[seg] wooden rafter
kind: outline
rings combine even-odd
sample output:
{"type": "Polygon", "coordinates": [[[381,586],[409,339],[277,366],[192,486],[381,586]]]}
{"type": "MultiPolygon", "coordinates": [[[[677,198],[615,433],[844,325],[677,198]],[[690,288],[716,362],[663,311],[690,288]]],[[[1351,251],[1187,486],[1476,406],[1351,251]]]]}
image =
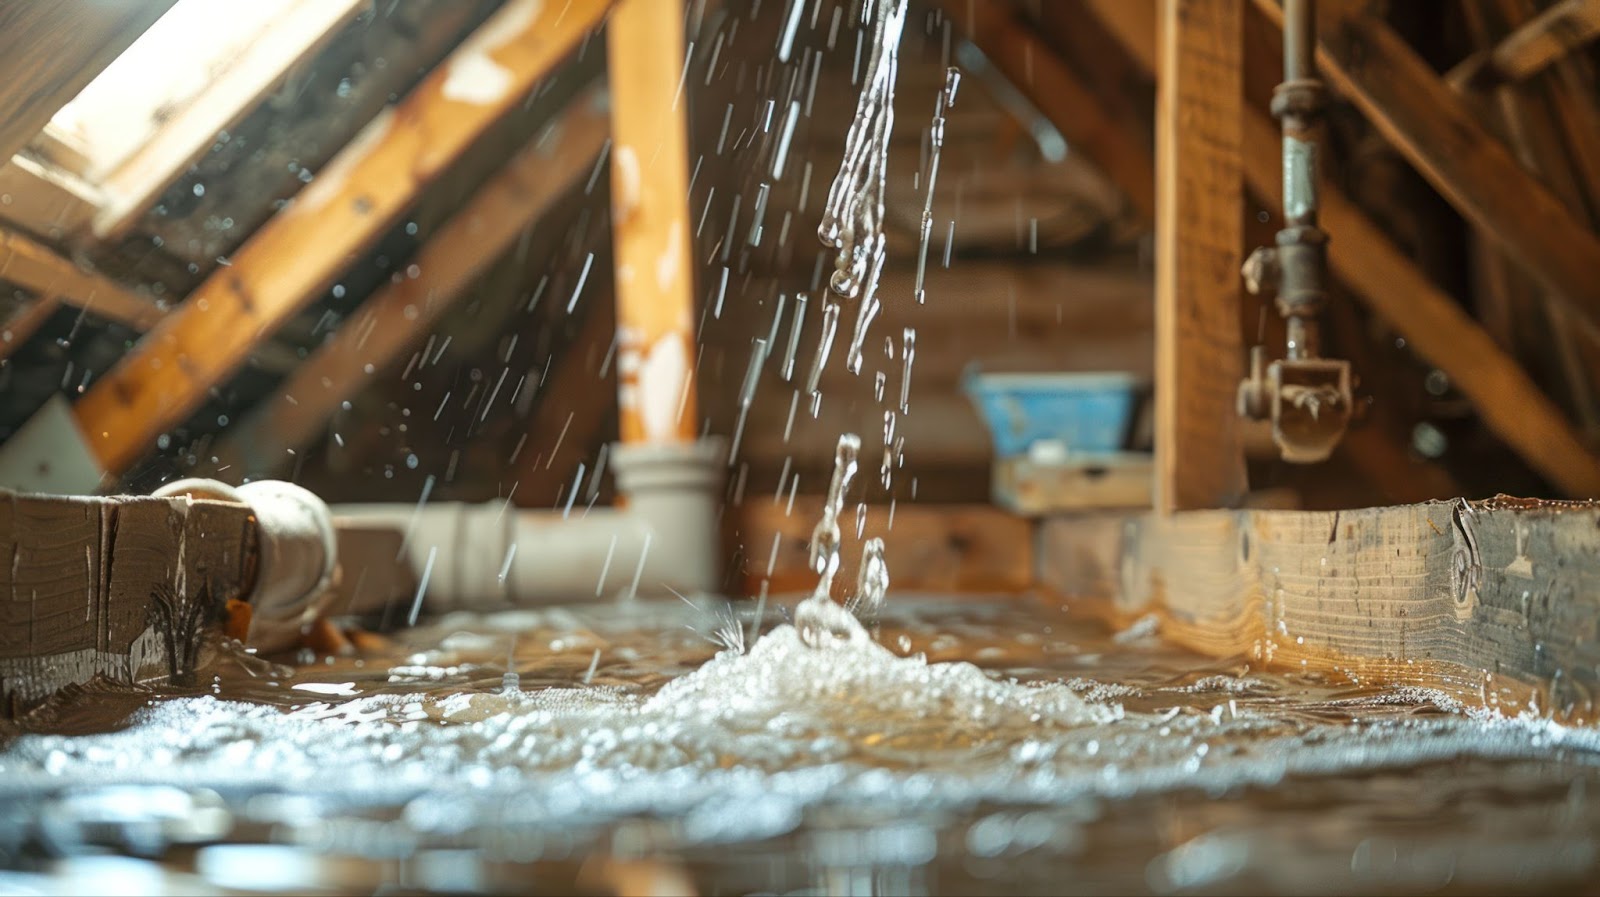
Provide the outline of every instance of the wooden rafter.
{"type": "Polygon", "coordinates": [[[1158,202],[1156,211],[1157,267],[1156,287],[1155,484],[1156,507],[1162,511],[1236,506],[1248,491],[1235,397],[1245,369],[1238,309],[1242,300],[1243,199],[1239,174],[1241,136],[1243,0],[1161,0],[1159,26],[1160,72],[1156,113],[1158,202]]]}
{"type": "Polygon", "coordinates": [[[1526,81],[1559,61],[1568,54],[1600,36],[1600,0],[1563,0],[1527,21],[1492,47],[1474,54],[1450,70],[1445,77],[1450,84],[1482,90],[1501,84],[1526,81]]]}
{"type": "MultiPolygon", "coordinates": [[[[1322,224],[1330,232],[1330,266],[1335,276],[1402,335],[1417,354],[1445,372],[1477,411],[1486,426],[1538,472],[1569,496],[1600,496],[1600,459],[1586,446],[1563,415],[1514,360],[1453,299],[1430,280],[1340,188],[1325,183],[1322,193],[1322,224]]],[[[1248,185],[1264,204],[1275,207],[1281,203],[1281,159],[1279,129],[1264,109],[1251,109],[1244,113],[1243,165],[1248,185]]],[[[1109,0],[1096,4],[1108,29],[1118,37],[1133,58],[1153,74],[1159,66],[1155,33],[1141,29],[1140,17],[1128,11],[1141,4],[1135,0],[1109,0]]]]}
{"type": "Polygon", "coordinates": [[[1021,90],[1062,133],[1075,149],[1080,149],[1118,186],[1141,221],[1154,223],[1156,215],[1156,193],[1155,162],[1146,143],[1117,123],[1095,92],[1021,20],[1010,2],[967,2],[963,0],[944,0],[943,4],[952,21],[989,57],[990,62],[1021,90]]]}
{"type": "Polygon", "coordinates": [[[93,223],[95,237],[105,240],[122,236],[133,221],[156,201],[162,192],[217,139],[217,134],[239,122],[298,62],[309,57],[368,4],[365,0],[301,0],[285,9],[267,30],[250,42],[195,98],[158,126],[153,135],[97,184],[104,195],[93,223]]]}
{"type": "MultiPolygon", "coordinates": [[[[1325,13],[1318,55],[1320,69],[1332,87],[1355,106],[1462,215],[1495,239],[1514,260],[1555,292],[1591,323],[1600,323],[1600,236],[1580,221],[1552,191],[1522,168],[1508,148],[1479,121],[1475,112],[1386,23],[1347,2],[1323,4],[1325,13]]],[[[1283,11],[1275,0],[1254,0],[1254,7],[1281,28],[1283,11]]]]}
{"type": "Polygon", "coordinates": [[[59,295],[49,295],[34,300],[0,324],[0,362],[6,361],[19,349],[51,318],[62,305],[59,295]]]}
{"type": "Polygon", "coordinates": [[[0,159],[8,159],[41,132],[52,116],[171,6],[175,0],[59,0],[55,2],[16,2],[0,4],[0,159]]]}
{"type": "Polygon", "coordinates": [[[200,285],[182,305],[93,386],[74,409],[92,450],[108,473],[122,472],[149,449],[157,435],[180,422],[202,402],[209,390],[241,364],[253,347],[327,288],[360,252],[371,246],[477,137],[519,104],[526,93],[599,23],[610,5],[604,0],[575,0],[564,5],[512,0],[475,32],[397,106],[380,115],[284,210],[260,228],[231,261],[200,285]]]}
{"type": "Polygon", "coordinates": [[[46,247],[18,233],[0,228],[0,279],[8,280],[41,295],[58,295],[63,302],[141,332],[150,330],[160,321],[164,313],[154,302],[112,282],[100,275],[87,271],[60,257],[46,247]]]}
{"type": "Polygon", "coordinates": [[[547,133],[521,150],[424,245],[413,261],[419,276],[382,287],[309,358],[253,413],[229,430],[216,450],[222,464],[252,476],[275,470],[287,450],[297,450],[310,442],[334,411],[421,339],[466,292],[468,286],[560,197],[591,172],[605,141],[608,120],[600,105],[603,92],[593,91],[580,95],[547,133]]]}

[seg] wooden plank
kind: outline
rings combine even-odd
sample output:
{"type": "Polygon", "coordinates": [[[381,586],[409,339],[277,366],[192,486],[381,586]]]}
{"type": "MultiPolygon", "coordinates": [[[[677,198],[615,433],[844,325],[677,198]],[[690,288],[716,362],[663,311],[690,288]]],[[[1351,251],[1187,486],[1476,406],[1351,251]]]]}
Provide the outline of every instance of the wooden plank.
{"type": "Polygon", "coordinates": [[[47,240],[63,242],[73,239],[85,228],[98,207],[92,189],[78,181],[50,170],[25,154],[19,154],[0,162],[0,219],[47,240]]]}
{"type": "MultiPolygon", "coordinates": [[[[1558,410],[1513,359],[1464,310],[1414,265],[1367,215],[1335,185],[1325,183],[1321,198],[1323,225],[1331,233],[1329,265],[1335,275],[1406,339],[1411,350],[1449,375],[1453,384],[1473,405],[1487,427],[1544,477],[1566,494],[1579,497],[1600,495],[1600,462],[1558,410]]],[[[1244,171],[1252,190],[1266,206],[1281,203],[1279,132],[1264,110],[1251,110],[1244,115],[1244,171]]],[[[1130,43],[1129,54],[1140,61],[1156,60],[1155,35],[1108,20],[1108,28],[1130,43]]]]}
{"type": "Polygon", "coordinates": [[[1445,77],[1450,84],[1475,90],[1487,89],[1504,84],[1526,81],[1563,59],[1569,54],[1600,36],[1600,0],[1562,0],[1520,25],[1516,30],[1500,39],[1493,47],[1474,54],[1450,70],[1445,77]]]}
{"type": "Polygon", "coordinates": [[[694,267],[689,223],[687,101],[678,93],[684,61],[682,0],[621,0],[607,25],[608,65],[612,95],[612,220],[616,278],[621,437],[624,442],[677,442],[694,440],[699,433],[694,370],[694,267]]]}
{"type": "Polygon", "coordinates": [[[261,228],[233,259],[199,286],[185,303],[91,387],[74,409],[92,450],[108,472],[120,473],[148,451],[157,436],[182,420],[202,402],[210,389],[239,366],[258,343],[332,284],[346,265],[390,227],[425,188],[481,134],[520,103],[525,93],[598,23],[608,7],[602,0],[547,5],[530,0],[514,0],[495,14],[397,106],[375,119],[293,202],[261,228]]]}
{"type": "Polygon", "coordinates": [[[257,476],[280,467],[288,450],[299,450],[310,443],[341,403],[353,396],[431,330],[467,291],[467,287],[562,195],[585,179],[593,169],[607,135],[607,118],[602,108],[603,90],[584,93],[546,132],[518,152],[421,249],[413,260],[419,276],[383,287],[296,369],[275,394],[263,401],[253,413],[226,432],[215,450],[223,466],[236,468],[235,474],[257,476]]]}
{"type": "MultiPolygon", "coordinates": [[[[1034,547],[1032,525],[1026,520],[987,505],[922,505],[906,502],[893,507],[877,504],[868,506],[862,539],[847,538],[841,550],[841,572],[834,583],[841,593],[854,585],[863,540],[883,537],[894,588],[948,594],[1029,591],[1034,585],[1034,547]]],[[[808,543],[822,507],[822,496],[797,497],[792,510],[770,500],[752,500],[727,514],[730,544],[738,546],[739,573],[744,595],[758,594],[765,579],[770,593],[811,591],[818,581],[809,566],[808,543]]],[[[845,508],[846,528],[854,526],[855,507],[849,502],[845,508]]]]}
{"type": "Polygon", "coordinates": [[[1151,456],[1141,453],[1122,453],[1097,459],[1077,459],[1065,462],[1037,462],[1025,457],[995,460],[993,471],[993,495],[997,504],[1015,513],[1031,517],[1066,511],[1094,509],[1145,509],[1152,505],[1153,468],[1151,456]]]}
{"type": "Polygon", "coordinates": [[[62,258],[46,247],[17,232],[0,228],[0,277],[13,282],[41,295],[58,295],[66,303],[139,331],[150,330],[165,314],[154,302],[62,258]]]}
{"type": "Polygon", "coordinates": [[[1055,519],[1042,525],[1040,556],[1042,585],[1083,602],[1077,606],[1122,621],[1155,613],[1163,637],[1212,656],[1244,656],[1263,666],[1337,670],[1362,683],[1414,684],[1443,689],[1462,701],[1513,711],[1532,704],[1561,716],[1595,719],[1594,697],[1600,687],[1600,566],[1586,562],[1600,547],[1600,504],[1500,501],[1442,502],[1341,512],[1225,511],[1158,516],[1055,519]]]}
{"type": "Polygon", "coordinates": [[[320,50],[336,31],[368,5],[364,0],[301,0],[281,12],[271,26],[252,40],[193,100],[172,113],[134,153],[99,180],[104,197],[92,223],[95,236],[103,241],[123,237],[133,221],[153,204],[163,191],[216,140],[218,133],[235,125],[284,79],[291,68],[320,50]]]}
{"type": "Polygon", "coordinates": [[[1237,0],[1163,0],[1160,9],[1160,72],[1157,107],[1157,229],[1155,426],[1156,506],[1160,511],[1235,506],[1247,490],[1235,395],[1244,373],[1244,352],[1238,317],[1242,298],[1243,186],[1239,176],[1242,102],[1242,3],[1237,0]]]}
{"type": "Polygon", "coordinates": [[[0,160],[9,158],[42,131],[50,118],[173,4],[174,0],[60,0],[56,2],[15,2],[0,4],[0,160]]]}
{"type": "MultiPolygon", "coordinates": [[[[1342,3],[1326,4],[1317,62],[1332,87],[1347,99],[1412,163],[1428,182],[1472,223],[1491,235],[1513,259],[1562,297],[1588,322],[1600,325],[1600,282],[1593,273],[1600,269],[1600,236],[1581,222],[1553,192],[1522,169],[1506,146],[1485,128],[1465,102],[1386,23],[1342,3]]],[[[1254,7],[1281,28],[1282,11],[1273,0],[1254,0],[1254,7]]]]}
{"type": "Polygon", "coordinates": [[[1063,133],[1070,145],[1086,154],[1120,189],[1139,218],[1148,223],[1155,221],[1157,208],[1156,165],[1149,147],[1116,123],[1099,94],[1089,89],[1067,64],[1018,18],[1016,9],[1008,2],[971,3],[964,0],[944,0],[943,6],[953,22],[978,46],[995,66],[1063,133]]]}
{"type": "Polygon", "coordinates": [[[0,606],[0,716],[11,715],[63,687],[101,675],[123,682],[162,681],[191,669],[198,656],[200,628],[215,621],[214,608],[196,603],[236,597],[251,585],[256,563],[255,520],[249,508],[241,504],[183,499],[53,497],[0,492],[0,606]],[[157,610],[156,593],[176,596],[177,616],[157,610]],[[203,612],[185,614],[186,606],[203,612]]]}

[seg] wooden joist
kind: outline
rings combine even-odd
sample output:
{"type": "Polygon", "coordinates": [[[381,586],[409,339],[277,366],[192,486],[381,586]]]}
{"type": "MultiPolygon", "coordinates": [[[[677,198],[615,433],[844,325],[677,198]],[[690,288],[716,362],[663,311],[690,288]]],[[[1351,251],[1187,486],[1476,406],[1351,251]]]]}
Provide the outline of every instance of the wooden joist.
{"type": "Polygon", "coordinates": [[[175,0],[54,0],[50,2],[12,2],[0,4],[0,160],[8,159],[41,132],[52,116],[171,6],[175,0]]]}
{"type": "Polygon", "coordinates": [[[9,715],[70,684],[82,684],[98,674],[129,682],[171,679],[192,670],[199,653],[202,627],[216,622],[226,599],[247,597],[257,560],[257,527],[252,511],[243,504],[183,498],[72,498],[21,495],[0,491],[0,555],[11,560],[0,566],[0,717],[9,715]]]}
{"type": "Polygon", "coordinates": [[[63,302],[141,332],[150,330],[161,320],[164,313],[156,303],[62,258],[51,250],[19,233],[0,228],[0,279],[8,280],[41,295],[59,296],[63,302]]]}
{"type": "Polygon", "coordinates": [[[6,361],[19,349],[31,339],[34,335],[59,309],[62,304],[59,295],[49,295],[34,300],[0,323],[0,362],[6,361]]]}
{"type": "Polygon", "coordinates": [[[694,365],[694,274],[688,188],[687,99],[680,92],[684,64],[683,7],[681,0],[621,0],[607,25],[607,60],[612,98],[611,199],[617,299],[618,362],[620,379],[621,438],[627,442],[681,442],[694,440],[699,432],[694,365]]]}
{"type": "Polygon", "coordinates": [[[1244,372],[1244,351],[1238,311],[1242,298],[1243,200],[1239,174],[1241,137],[1243,0],[1161,0],[1159,27],[1160,72],[1156,113],[1158,202],[1157,217],[1155,440],[1155,506],[1162,511],[1236,506],[1247,490],[1236,393],[1244,372]]]}
{"type": "Polygon", "coordinates": [[[218,133],[231,127],[248,113],[301,61],[316,53],[333,34],[369,4],[364,0],[299,0],[280,12],[269,28],[253,38],[197,96],[159,124],[148,141],[141,144],[132,155],[98,181],[103,198],[93,221],[94,236],[103,240],[122,237],[130,226],[190,164],[217,140],[218,133]]]}
{"type": "Polygon", "coordinates": [[[55,171],[24,153],[0,161],[0,220],[51,241],[67,242],[84,230],[97,209],[98,198],[90,187],[77,179],[55,171]]]}
{"type": "MultiPolygon", "coordinates": [[[[1509,150],[1479,120],[1465,100],[1450,88],[1392,28],[1347,2],[1325,4],[1317,62],[1333,90],[1351,102],[1436,190],[1470,221],[1495,239],[1513,259],[1564,299],[1590,323],[1600,324],[1600,237],[1577,218],[1550,189],[1522,168],[1509,150]]],[[[1254,7],[1281,28],[1282,8],[1273,0],[1254,0],[1254,7]]]]}
{"type": "Polygon", "coordinates": [[[222,465],[233,468],[236,475],[259,475],[271,472],[287,460],[286,452],[308,445],[332,413],[425,336],[465,293],[468,286],[559,198],[591,173],[608,134],[602,90],[582,93],[551,127],[519,152],[494,176],[426,243],[413,260],[419,275],[382,287],[296,370],[275,394],[228,432],[216,450],[222,465]]]}
{"type": "MultiPolygon", "coordinates": [[[[1324,184],[1321,196],[1322,224],[1330,232],[1330,266],[1335,276],[1400,333],[1418,355],[1442,369],[1477,411],[1487,427],[1544,477],[1570,496],[1600,496],[1600,460],[1590,451],[1561,413],[1519,366],[1452,297],[1435,285],[1350,198],[1332,184],[1324,184]]],[[[1265,205],[1276,206],[1281,202],[1281,155],[1278,128],[1264,109],[1247,109],[1244,114],[1243,167],[1249,186],[1265,205]]],[[[1130,55],[1154,74],[1159,64],[1155,34],[1142,28],[1137,1],[1097,3],[1106,25],[1123,42],[1130,55]]]]}
{"type": "Polygon", "coordinates": [[[1040,540],[1040,584],[1122,622],[1155,613],[1163,637],[1214,657],[1245,656],[1258,664],[1341,672],[1356,681],[1439,687],[1462,701],[1516,711],[1530,702],[1558,715],[1594,719],[1600,671],[1600,566],[1590,562],[1600,550],[1600,504],[1504,500],[1441,502],[1341,512],[1223,511],[1157,516],[1056,519],[1043,524],[1040,540]]]}
{"type": "Polygon", "coordinates": [[[1124,194],[1133,210],[1146,224],[1156,221],[1156,164],[1147,145],[1116,122],[1095,92],[1021,20],[1011,2],[967,2],[963,0],[944,0],[943,6],[957,28],[961,28],[999,70],[1063,133],[1070,145],[1086,154],[1124,194]]]}
{"type": "Polygon", "coordinates": [[[120,473],[149,450],[158,435],[181,421],[203,401],[209,390],[238,367],[256,345],[328,287],[361,251],[372,245],[477,137],[520,103],[527,91],[600,22],[609,5],[603,0],[575,0],[564,5],[512,0],[474,33],[398,105],[380,115],[284,210],[262,226],[231,261],[200,285],[183,304],[91,388],[74,410],[92,451],[109,473],[120,473]]]}

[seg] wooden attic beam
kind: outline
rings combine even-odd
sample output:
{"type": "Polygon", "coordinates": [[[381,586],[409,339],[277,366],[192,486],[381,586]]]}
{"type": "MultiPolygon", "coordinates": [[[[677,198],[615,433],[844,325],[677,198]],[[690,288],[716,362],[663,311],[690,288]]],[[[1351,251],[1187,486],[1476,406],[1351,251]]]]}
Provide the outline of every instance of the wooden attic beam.
{"type": "Polygon", "coordinates": [[[1156,250],[1155,506],[1159,512],[1236,506],[1248,491],[1236,394],[1244,372],[1244,350],[1238,310],[1242,301],[1243,189],[1239,174],[1242,102],[1243,0],[1160,0],[1158,22],[1160,69],[1156,108],[1157,175],[1156,250]]]}
{"type": "Polygon", "coordinates": [[[19,349],[52,317],[62,304],[59,295],[47,295],[34,300],[0,324],[0,362],[6,361],[19,349]]]}
{"type": "Polygon", "coordinates": [[[93,220],[94,235],[103,240],[119,238],[217,138],[218,133],[233,126],[254,108],[299,62],[312,56],[343,26],[369,5],[368,0],[300,0],[289,7],[188,104],[180,108],[125,160],[101,179],[102,205],[93,220]]]}
{"type": "Polygon", "coordinates": [[[1572,52],[1600,36],[1600,0],[1562,0],[1524,23],[1493,47],[1474,54],[1450,70],[1445,77],[1451,85],[1476,90],[1488,89],[1504,84],[1522,82],[1540,73],[1572,52]]]}
{"type": "Polygon", "coordinates": [[[164,312],[151,300],[142,297],[97,274],[86,271],[59,256],[49,249],[19,233],[0,228],[0,278],[22,286],[37,294],[59,296],[63,302],[141,332],[150,330],[162,319],[164,312]]]}
{"type": "Polygon", "coordinates": [[[222,465],[240,468],[243,475],[264,475],[278,468],[288,450],[298,450],[310,442],[341,403],[356,394],[431,330],[467,291],[467,287],[561,196],[591,173],[608,134],[603,89],[594,89],[578,96],[550,129],[525,146],[428,240],[413,260],[419,276],[383,286],[310,357],[257,410],[228,431],[216,450],[222,465]]]}
{"type": "MultiPolygon", "coordinates": [[[[1337,277],[1401,334],[1416,353],[1445,372],[1491,430],[1531,466],[1568,495],[1600,496],[1600,460],[1589,450],[1559,410],[1512,358],[1450,297],[1421,272],[1364,212],[1335,185],[1324,183],[1321,196],[1323,224],[1330,234],[1330,266],[1337,277]]],[[[1249,187],[1268,205],[1281,204],[1281,159],[1278,127],[1265,110],[1249,108],[1243,118],[1243,166],[1249,187]]],[[[1155,32],[1143,29],[1138,16],[1129,10],[1142,4],[1133,0],[1094,0],[1104,23],[1125,45],[1131,55],[1153,73],[1158,65],[1155,32]]]]}
{"type": "Polygon", "coordinates": [[[175,0],[51,0],[47,2],[0,2],[0,160],[8,159],[37,136],[56,113],[172,5],[175,0]]]}
{"type": "Polygon", "coordinates": [[[1010,81],[1061,131],[1071,146],[1084,152],[1124,194],[1142,222],[1153,223],[1156,218],[1155,160],[1145,143],[1117,124],[1093,90],[1020,19],[1011,2],[955,0],[941,0],[947,15],[1010,81]]]}
{"type": "Polygon", "coordinates": [[[121,473],[146,452],[159,434],[178,424],[202,402],[208,391],[237,368],[257,344],[329,286],[360,253],[371,246],[473,141],[520,104],[525,94],[601,21],[610,4],[604,0],[574,0],[561,4],[511,0],[473,33],[405,99],[373,120],[294,201],[260,228],[227,265],[196,288],[185,303],[89,389],[74,410],[89,447],[108,473],[121,473]]]}
{"type": "MultiPolygon", "coordinates": [[[[1513,153],[1482,124],[1467,102],[1447,85],[1386,23],[1347,0],[1323,4],[1318,65],[1332,87],[1355,106],[1460,213],[1500,244],[1511,258],[1560,296],[1590,323],[1600,325],[1600,236],[1577,218],[1560,198],[1519,164],[1513,153]]],[[[1283,13],[1276,0],[1253,0],[1256,8],[1281,29],[1283,13]]]]}

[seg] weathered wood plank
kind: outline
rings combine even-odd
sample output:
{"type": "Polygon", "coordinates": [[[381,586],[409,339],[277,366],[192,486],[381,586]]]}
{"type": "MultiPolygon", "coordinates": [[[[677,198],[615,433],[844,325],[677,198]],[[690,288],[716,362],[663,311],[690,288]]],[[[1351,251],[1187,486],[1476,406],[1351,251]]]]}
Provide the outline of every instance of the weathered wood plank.
{"type": "Polygon", "coordinates": [[[1238,310],[1242,299],[1243,189],[1239,174],[1241,137],[1243,5],[1239,0],[1163,0],[1160,9],[1160,72],[1157,108],[1157,229],[1155,443],[1155,504],[1160,511],[1236,506],[1247,489],[1235,396],[1245,368],[1238,310]]]}
{"type": "Polygon", "coordinates": [[[51,117],[171,6],[175,0],[57,0],[53,2],[16,2],[0,4],[0,159],[8,159],[45,128],[51,117]]]}
{"type": "Polygon", "coordinates": [[[1118,621],[1153,612],[1161,619],[1163,637],[1216,657],[1242,655],[1259,664],[1339,670],[1355,679],[1438,687],[1464,701],[1516,710],[1534,701],[1547,712],[1592,719],[1600,680],[1599,596],[1600,504],[1499,501],[1445,502],[1339,512],[1225,511],[1159,516],[1056,519],[1042,525],[1040,582],[1118,621]]]}
{"type": "Polygon", "coordinates": [[[1445,77],[1449,83],[1477,90],[1528,80],[1600,35],[1600,0],[1561,0],[1503,37],[1492,47],[1474,54],[1450,70],[1445,77]]]}
{"type": "Polygon", "coordinates": [[[419,341],[466,292],[469,285],[563,194],[590,174],[608,133],[601,92],[580,94],[570,111],[558,118],[545,133],[521,150],[462,207],[422,248],[412,262],[419,275],[382,288],[284,382],[277,393],[227,433],[215,449],[221,465],[253,477],[281,467],[287,449],[299,450],[311,442],[331,414],[406,350],[419,341]]]}
{"type": "MultiPolygon", "coordinates": [[[[908,502],[890,506],[878,504],[868,506],[861,540],[847,537],[841,551],[841,572],[835,584],[840,593],[853,588],[863,542],[874,537],[884,538],[894,588],[940,593],[1025,592],[1033,587],[1035,576],[1033,530],[1029,521],[986,505],[920,505],[908,502]]],[[[823,498],[814,496],[797,498],[792,508],[768,499],[753,499],[726,514],[729,543],[738,546],[737,580],[731,585],[748,595],[758,594],[764,579],[770,592],[810,591],[818,582],[809,565],[809,539],[821,512],[823,498]]],[[[842,525],[853,533],[855,508],[848,503],[842,525]]]]}
{"type": "Polygon", "coordinates": [[[74,409],[88,442],[106,470],[119,473],[148,451],[156,436],[192,412],[214,384],[237,368],[259,342],[328,287],[355,255],[372,244],[477,137],[519,104],[528,90],[595,26],[608,8],[602,0],[555,6],[527,0],[513,0],[481,27],[399,105],[375,119],[296,200],[259,230],[232,261],[201,284],[181,307],[94,384],[74,409]]]}
{"type": "Polygon", "coordinates": [[[39,700],[60,687],[102,674],[126,682],[162,680],[193,669],[203,627],[215,621],[215,612],[227,598],[244,596],[252,586],[256,563],[255,520],[249,508],[241,504],[183,499],[53,497],[0,492],[0,716],[39,700]]]}

